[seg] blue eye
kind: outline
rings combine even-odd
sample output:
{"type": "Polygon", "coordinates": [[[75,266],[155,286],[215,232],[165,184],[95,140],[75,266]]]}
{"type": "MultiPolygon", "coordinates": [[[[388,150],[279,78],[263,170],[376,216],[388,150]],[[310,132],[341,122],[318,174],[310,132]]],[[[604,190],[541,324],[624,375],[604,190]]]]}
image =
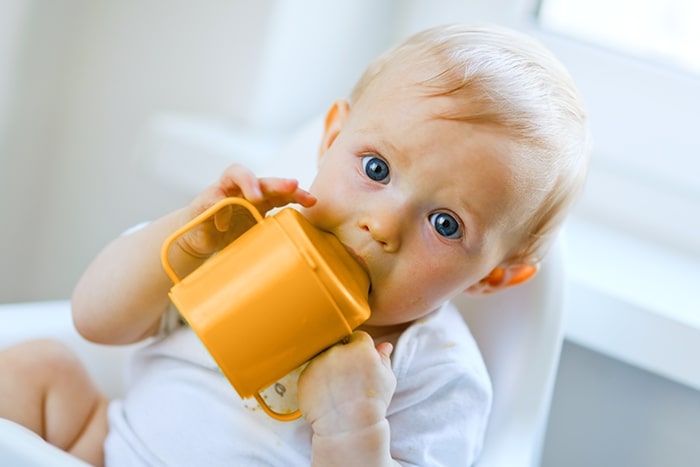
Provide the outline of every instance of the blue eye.
{"type": "Polygon", "coordinates": [[[443,212],[438,212],[430,215],[429,220],[432,225],[438,233],[445,238],[454,239],[461,238],[462,235],[460,223],[451,215],[443,212]]]}
{"type": "Polygon", "coordinates": [[[387,163],[379,157],[373,156],[367,156],[362,158],[362,164],[366,175],[371,179],[378,182],[387,183],[389,178],[389,168],[387,163]]]}

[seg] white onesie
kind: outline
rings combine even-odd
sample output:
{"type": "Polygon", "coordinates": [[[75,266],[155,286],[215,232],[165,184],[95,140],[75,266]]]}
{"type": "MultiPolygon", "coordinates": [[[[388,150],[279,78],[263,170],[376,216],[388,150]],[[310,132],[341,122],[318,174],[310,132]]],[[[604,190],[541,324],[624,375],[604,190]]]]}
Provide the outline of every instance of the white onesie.
{"type": "MultiPolygon", "coordinates": [[[[106,466],[217,466],[221,465],[264,466],[310,466],[312,430],[303,418],[292,422],[276,421],[264,413],[253,400],[241,400],[191,329],[184,326],[177,326],[169,332],[164,332],[134,355],[128,376],[126,397],[111,403],[109,409],[110,432],[105,443],[106,466]]],[[[490,409],[492,396],[490,382],[480,353],[467,327],[454,306],[447,304],[430,316],[413,324],[400,336],[392,355],[392,367],[397,379],[397,388],[387,413],[391,429],[391,454],[401,465],[437,466],[466,466],[472,464],[480,451],[490,409]]],[[[295,389],[286,381],[273,392],[285,397],[294,396],[295,389]]]]}

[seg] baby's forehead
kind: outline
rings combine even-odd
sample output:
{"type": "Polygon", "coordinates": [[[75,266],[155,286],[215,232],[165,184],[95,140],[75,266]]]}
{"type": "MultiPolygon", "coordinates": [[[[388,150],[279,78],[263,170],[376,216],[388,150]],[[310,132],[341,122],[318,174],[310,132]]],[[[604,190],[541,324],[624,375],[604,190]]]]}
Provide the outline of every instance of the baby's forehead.
{"type": "Polygon", "coordinates": [[[426,94],[426,84],[440,74],[440,69],[432,59],[428,60],[424,58],[419,60],[395,60],[385,63],[373,74],[364,78],[353,91],[351,98],[354,103],[366,96],[371,99],[375,99],[386,93],[404,92],[426,94]]]}
{"type": "Polygon", "coordinates": [[[420,118],[443,119],[502,126],[502,136],[511,138],[513,133],[505,128],[503,114],[498,109],[488,89],[480,85],[476,86],[461,87],[448,77],[441,76],[440,70],[435,66],[425,68],[416,66],[396,65],[386,69],[363,88],[362,92],[355,95],[352,105],[374,110],[380,105],[395,105],[403,100],[421,99],[421,107],[428,110],[420,118]]]}

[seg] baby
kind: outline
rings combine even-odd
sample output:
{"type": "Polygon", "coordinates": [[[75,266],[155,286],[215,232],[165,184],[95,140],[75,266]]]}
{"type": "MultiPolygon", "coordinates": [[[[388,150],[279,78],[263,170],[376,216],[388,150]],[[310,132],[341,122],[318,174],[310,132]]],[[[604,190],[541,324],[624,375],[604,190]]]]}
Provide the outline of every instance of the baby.
{"type": "MultiPolygon", "coordinates": [[[[470,465],[478,458],[490,410],[491,387],[483,361],[465,323],[449,300],[461,293],[487,295],[532,278],[584,182],[588,155],[587,119],[580,98],[567,72],[541,45],[520,34],[506,29],[447,25],[420,32],[378,58],[361,77],[348,100],[337,100],[327,113],[319,153],[318,174],[307,192],[288,178],[259,178],[243,166],[233,165],[187,206],[109,244],[85,271],[73,294],[73,316],[78,331],[90,341],[120,345],[151,338],[134,356],[124,399],[109,401],[99,393],[73,355],[54,342],[42,341],[23,344],[0,353],[0,371],[12,377],[0,384],[0,415],[28,426],[50,442],[97,465],[359,465],[470,465]],[[333,234],[360,260],[369,273],[371,318],[349,337],[312,360],[298,378],[298,403],[304,418],[289,423],[277,422],[237,395],[193,332],[181,323],[167,296],[172,284],[160,266],[160,246],[171,233],[221,199],[230,196],[244,197],[262,213],[294,202],[313,225],[333,234]]],[[[241,233],[240,219],[229,209],[180,238],[171,249],[170,260],[181,276],[192,271],[241,233]]]]}

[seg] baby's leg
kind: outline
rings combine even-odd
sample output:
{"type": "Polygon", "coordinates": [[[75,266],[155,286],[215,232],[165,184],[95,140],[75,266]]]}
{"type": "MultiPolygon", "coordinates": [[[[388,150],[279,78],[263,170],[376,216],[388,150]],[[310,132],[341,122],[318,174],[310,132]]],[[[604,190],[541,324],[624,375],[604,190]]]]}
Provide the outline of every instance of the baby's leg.
{"type": "Polygon", "coordinates": [[[103,443],[107,433],[107,417],[106,412],[108,401],[97,389],[77,356],[62,343],[49,340],[36,340],[23,343],[0,351],[0,416],[14,421],[34,431],[48,442],[94,465],[103,465],[103,443]]]}

